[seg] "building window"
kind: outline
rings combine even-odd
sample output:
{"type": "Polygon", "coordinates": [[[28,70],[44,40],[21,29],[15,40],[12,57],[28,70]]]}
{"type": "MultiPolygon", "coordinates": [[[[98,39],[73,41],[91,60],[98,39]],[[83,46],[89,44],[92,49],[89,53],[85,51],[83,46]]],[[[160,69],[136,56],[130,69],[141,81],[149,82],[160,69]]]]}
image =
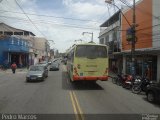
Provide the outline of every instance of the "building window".
{"type": "Polygon", "coordinates": [[[11,44],[14,44],[14,39],[15,38],[11,37],[11,44]]]}
{"type": "Polygon", "coordinates": [[[114,30],[112,34],[112,39],[113,41],[117,41],[117,31],[114,30]]]}
{"type": "Polygon", "coordinates": [[[4,32],[4,35],[9,35],[9,36],[14,34],[12,33],[14,32],[4,32]]]}
{"type": "Polygon", "coordinates": [[[4,34],[3,33],[3,31],[0,31],[0,35],[4,34]]]}
{"type": "Polygon", "coordinates": [[[23,35],[23,32],[14,32],[14,35],[23,35]]]}
{"type": "Polygon", "coordinates": [[[101,38],[100,40],[100,44],[104,44],[104,38],[101,38]]]}
{"type": "Polygon", "coordinates": [[[16,45],[18,44],[18,40],[16,38],[14,41],[15,46],[16,45]]]}
{"type": "Polygon", "coordinates": [[[109,43],[109,36],[108,34],[105,38],[105,45],[108,45],[109,43]]]}
{"type": "Polygon", "coordinates": [[[23,47],[23,40],[21,40],[21,44],[23,47]]]}
{"type": "Polygon", "coordinates": [[[18,38],[18,46],[20,44],[20,40],[18,38]]]}

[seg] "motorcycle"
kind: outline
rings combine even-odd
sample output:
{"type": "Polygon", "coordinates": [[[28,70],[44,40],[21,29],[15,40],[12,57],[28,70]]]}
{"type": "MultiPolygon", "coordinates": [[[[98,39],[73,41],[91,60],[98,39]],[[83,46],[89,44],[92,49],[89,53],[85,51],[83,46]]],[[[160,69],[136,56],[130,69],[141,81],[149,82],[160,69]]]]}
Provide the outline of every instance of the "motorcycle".
{"type": "Polygon", "coordinates": [[[132,85],[132,82],[134,79],[132,75],[119,75],[121,74],[117,75],[118,77],[116,84],[122,86],[124,88],[130,89],[132,85]]]}
{"type": "Polygon", "coordinates": [[[136,85],[136,83],[141,81],[141,78],[138,76],[133,77],[132,75],[128,75],[127,79],[128,80],[124,81],[123,87],[129,89],[131,89],[132,88],[135,83],[136,85]]]}
{"type": "Polygon", "coordinates": [[[124,84],[127,79],[128,79],[128,75],[117,74],[116,84],[120,86],[125,87],[125,84],[124,84]]]}
{"type": "Polygon", "coordinates": [[[126,80],[124,82],[122,86],[124,88],[131,89],[135,82],[139,81],[139,78],[141,77],[137,76],[128,75],[126,80]]]}
{"type": "Polygon", "coordinates": [[[117,74],[115,73],[116,76],[114,77],[110,77],[112,78],[112,82],[113,84],[117,84],[117,85],[121,86],[124,79],[126,79],[125,76],[126,75],[117,74]]]}
{"type": "Polygon", "coordinates": [[[119,79],[117,77],[113,77],[109,76],[112,80],[112,83],[115,84],[117,83],[117,79],[119,79]]]}
{"type": "Polygon", "coordinates": [[[133,86],[132,87],[132,92],[136,94],[138,94],[142,92],[142,91],[145,92],[146,91],[148,86],[153,83],[153,82],[148,79],[149,78],[144,77],[142,78],[137,81],[135,81],[133,86]]]}

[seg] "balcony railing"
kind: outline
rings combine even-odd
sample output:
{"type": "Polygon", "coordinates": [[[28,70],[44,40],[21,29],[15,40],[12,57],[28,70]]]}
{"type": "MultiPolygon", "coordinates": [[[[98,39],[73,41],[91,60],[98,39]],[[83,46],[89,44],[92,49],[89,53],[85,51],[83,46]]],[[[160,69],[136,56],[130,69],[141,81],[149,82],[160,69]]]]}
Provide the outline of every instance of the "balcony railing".
{"type": "Polygon", "coordinates": [[[113,29],[117,27],[120,27],[120,21],[117,21],[117,22],[108,27],[103,29],[104,28],[100,28],[100,31],[99,36],[103,35],[103,34],[107,33],[113,29]]]}

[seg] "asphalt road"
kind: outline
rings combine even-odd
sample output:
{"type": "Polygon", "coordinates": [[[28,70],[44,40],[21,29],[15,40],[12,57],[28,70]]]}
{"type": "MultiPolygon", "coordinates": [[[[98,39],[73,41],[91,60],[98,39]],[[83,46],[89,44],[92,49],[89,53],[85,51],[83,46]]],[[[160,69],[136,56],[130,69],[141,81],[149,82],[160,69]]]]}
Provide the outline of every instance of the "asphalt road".
{"type": "Polygon", "coordinates": [[[66,113],[70,114],[73,113],[72,105],[70,99],[69,92],[62,89],[62,72],[60,71],[52,71],[54,72],[49,72],[49,77],[42,82],[32,82],[26,83],[25,78],[26,73],[24,72],[14,74],[10,73],[3,74],[0,79],[0,112],[3,113],[42,113],[46,114],[53,113],[58,114],[56,113],[62,114],[66,113]]]}
{"type": "Polygon", "coordinates": [[[69,81],[65,66],[61,65],[59,71],[49,71],[49,77],[42,82],[32,82],[26,83],[25,78],[26,72],[19,72],[15,74],[9,73],[0,73],[0,113],[12,113],[35,114],[73,114],[78,119],[85,119],[90,118],[87,114],[91,115],[106,114],[160,114],[160,105],[156,104],[152,104],[147,101],[145,95],[138,95],[131,93],[131,91],[122,88],[122,87],[112,84],[111,81],[107,81],[103,82],[99,81],[91,84],[85,83],[71,84],[69,81]]]}

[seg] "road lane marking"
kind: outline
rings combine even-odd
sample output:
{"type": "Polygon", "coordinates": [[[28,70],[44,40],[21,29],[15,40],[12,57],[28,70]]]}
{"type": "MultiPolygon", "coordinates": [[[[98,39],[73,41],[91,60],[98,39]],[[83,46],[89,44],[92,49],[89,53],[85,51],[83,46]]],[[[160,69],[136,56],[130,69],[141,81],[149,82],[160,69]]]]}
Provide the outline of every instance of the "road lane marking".
{"type": "MultiPolygon", "coordinates": [[[[72,91],[73,95],[75,99],[75,101],[77,105],[79,111],[81,115],[83,115],[83,113],[80,106],[78,101],[77,98],[77,97],[74,91],[72,91]]],[[[83,117],[84,116],[82,116],[82,117],[83,117]]]]}
{"type": "Polygon", "coordinates": [[[75,95],[74,91],[70,91],[70,93],[69,91],[70,95],[72,103],[72,104],[74,111],[76,119],[77,120],[84,120],[83,112],[82,111],[79,104],[76,94],[75,95]]]}
{"type": "Polygon", "coordinates": [[[75,104],[71,90],[69,93],[70,95],[73,108],[76,119],[77,120],[79,120],[78,115],[78,114],[75,104]]]}

